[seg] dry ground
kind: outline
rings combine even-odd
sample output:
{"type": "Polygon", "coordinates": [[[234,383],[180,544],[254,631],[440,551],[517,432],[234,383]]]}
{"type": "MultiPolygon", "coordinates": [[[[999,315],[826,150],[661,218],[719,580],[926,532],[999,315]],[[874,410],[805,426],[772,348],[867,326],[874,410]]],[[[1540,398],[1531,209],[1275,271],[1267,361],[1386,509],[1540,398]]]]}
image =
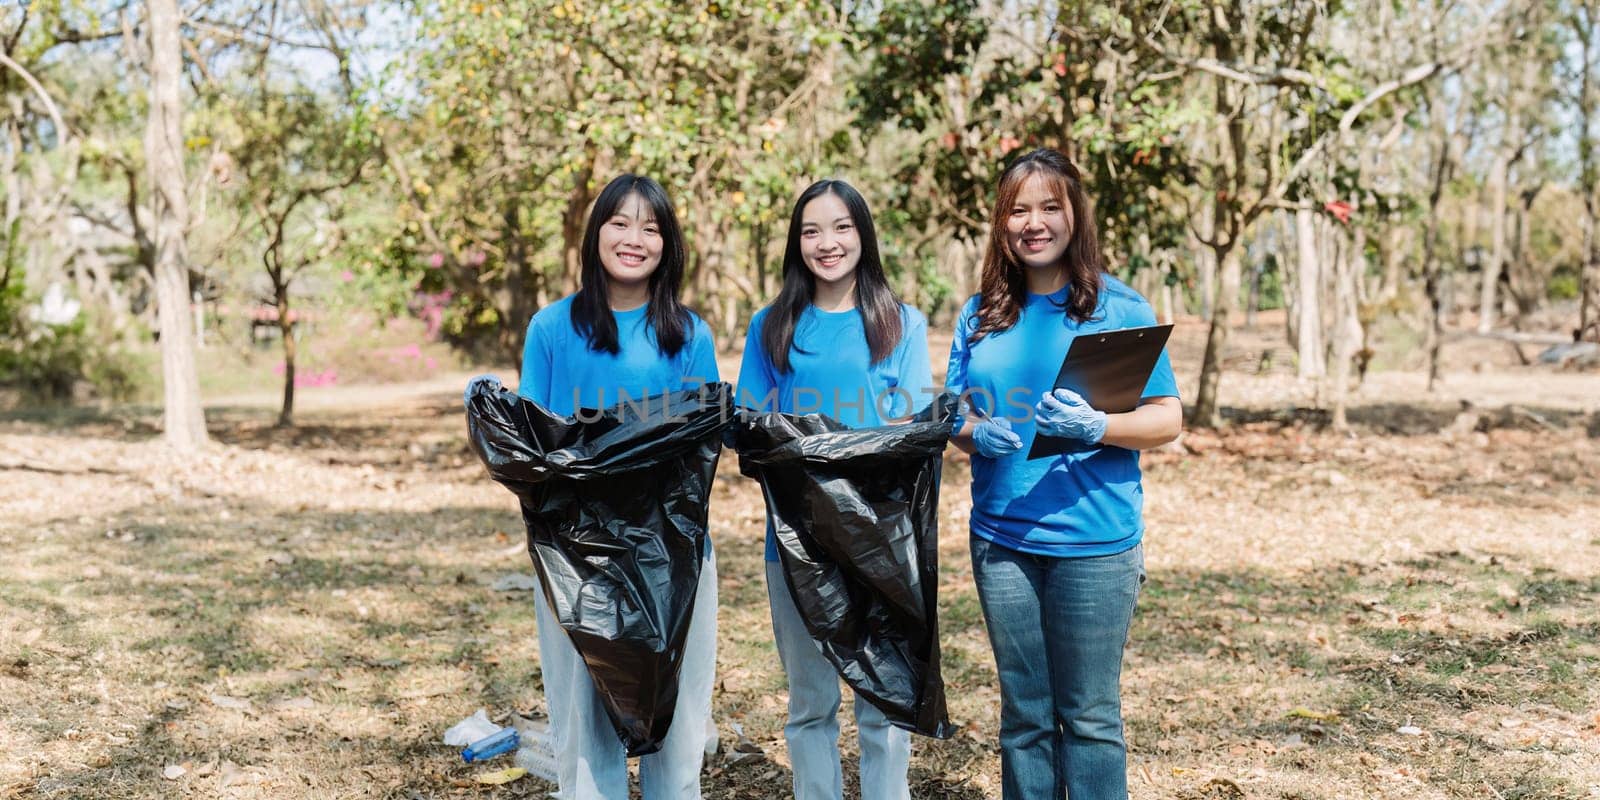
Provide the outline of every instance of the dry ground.
{"type": "MultiPolygon", "coordinates": [[[[529,596],[490,590],[497,577],[530,570],[512,495],[490,481],[465,446],[456,375],[428,385],[304,392],[300,428],[273,430],[271,397],[210,409],[217,446],[197,459],[176,460],[154,442],[156,416],[148,409],[14,414],[0,425],[0,798],[537,798],[552,788],[531,778],[491,789],[439,739],[445,727],[482,706],[498,718],[543,707],[529,596]]],[[[1225,395],[1233,425],[1146,457],[1149,578],[1134,626],[1124,681],[1135,798],[1600,798],[1600,770],[1600,378],[1490,363],[1464,345],[1445,391],[1429,398],[1414,372],[1374,373],[1357,396],[1352,436],[1322,431],[1318,413],[1294,410],[1313,395],[1277,365],[1256,374],[1260,352],[1277,346],[1244,332],[1225,395]],[[1460,398],[1473,399],[1484,413],[1459,415],[1460,398]]],[[[760,494],[725,458],[711,513],[723,580],[716,716],[725,742],[738,724],[767,757],[735,764],[712,758],[705,783],[710,798],[786,797],[789,774],[781,732],[785,689],[771,640],[760,573],[760,494]]],[[[943,664],[957,737],[916,743],[912,775],[914,797],[979,798],[998,796],[997,689],[966,556],[967,465],[958,455],[947,460],[941,535],[943,664]]],[[[1191,392],[1200,334],[1188,325],[1174,344],[1178,368],[1191,392]]]]}

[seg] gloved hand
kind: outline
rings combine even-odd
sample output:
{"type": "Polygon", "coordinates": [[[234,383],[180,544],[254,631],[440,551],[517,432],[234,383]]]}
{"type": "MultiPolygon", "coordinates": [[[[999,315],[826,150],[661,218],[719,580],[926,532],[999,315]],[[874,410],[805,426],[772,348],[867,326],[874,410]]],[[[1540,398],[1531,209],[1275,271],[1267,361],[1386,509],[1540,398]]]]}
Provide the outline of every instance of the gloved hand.
{"type": "Polygon", "coordinates": [[[1081,441],[1096,445],[1103,439],[1107,426],[1107,415],[1103,412],[1092,408],[1082,396],[1070,389],[1058,388],[1046,394],[1035,407],[1035,423],[1041,435],[1081,441]]]}
{"type": "Polygon", "coordinates": [[[1013,430],[1009,421],[1003,417],[993,417],[981,420],[975,427],[972,434],[973,444],[980,454],[990,458],[1001,458],[1016,452],[1022,448],[1022,440],[1013,430]]]}
{"type": "Polygon", "coordinates": [[[501,389],[501,383],[498,377],[492,374],[484,374],[472,378],[468,383],[463,393],[463,401],[470,401],[471,396],[477,391],[481,389],[491,392],[501,389]]]}

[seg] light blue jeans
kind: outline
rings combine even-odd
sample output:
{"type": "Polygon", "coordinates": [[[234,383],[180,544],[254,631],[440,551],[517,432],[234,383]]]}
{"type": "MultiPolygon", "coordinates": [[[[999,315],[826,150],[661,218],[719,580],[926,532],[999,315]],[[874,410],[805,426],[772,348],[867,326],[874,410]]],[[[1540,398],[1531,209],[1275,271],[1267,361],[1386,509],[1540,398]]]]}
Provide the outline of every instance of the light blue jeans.
{"type": "Polygon", "coordinates": [[[1058,558],[1020,553],[975,536],[970,540],[975,579],[997,665],[1001,691],[1001,746],[1003,797],[1008,800],[1122,800],[1127,799],[1126,750],[1120,706],[1120,667],[1138,592],[1144,576],[1142,544],[1119,554],[1098,557],[1058,558]]]}
{"type": "MultiPolygon", "coordinates": [[[[843,796],[842,773],[837,742],[839,734],[837,715],[842,700],[838,673],[806,630],[803,619],[794,603],[780,562],[766,562],[766,575],[775,641],[789,685],[788,720],[784,730],[793,773],[794,800],[841,800],[843,796]]],[[[854,705],[860,752],[860,797],[864,800],[910,800],[906,776],[910,754],[910,733],[890,725],[882,712],[857,694],[854,705]]]]}
{"type": "MultiPolygon", "coordinates": [[[[612,726],[582,658],[548,606],[541,591],[534,592],[542,674],[558,766],[558,800],[615,800],[629,797],[627,751],[612,726]]],[[[660,751],[640,758],[640,780],[643,797],[652,800],[695,800],[701,797],[700,774],[711,713],[711,701],[716,657],[717,570],[714,552],[708,546],[685,644],[674,717],[660,751]]]]}

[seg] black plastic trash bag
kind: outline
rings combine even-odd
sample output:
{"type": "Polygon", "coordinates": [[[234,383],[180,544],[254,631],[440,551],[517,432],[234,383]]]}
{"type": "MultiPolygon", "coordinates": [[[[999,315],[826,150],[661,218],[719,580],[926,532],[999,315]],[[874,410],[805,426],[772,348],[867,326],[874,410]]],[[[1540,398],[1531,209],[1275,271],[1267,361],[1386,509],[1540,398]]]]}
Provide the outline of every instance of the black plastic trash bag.
{"type": "Polygon", "coordinates": [[[729,385],[719,383],[569,417],[558,416],[502,387],[497,379],[481,377],[469,385],[465,396],[470,443],[495,479],[520,497],[530,551],[546,601],[584,660],[612,723],[631,757],[659,751],[671,723],[678,692],[678,675],[703,561],[708,549],[708,501],[725,429],[731,422],[729,385]]]}
{"type": "Polygon", "coordinates": [[[940,668],[936,601],[938,500],[943,451],[948,438],[954,398],[945,394],[908,424],[852,430],[825,416],[741,412],[733,430],[742,473],[760,480],[776,534],[781,563],[795,601],[810,634],[847,684],[879,709],[897,727],[942,739],[951,735],[940,668]]]}

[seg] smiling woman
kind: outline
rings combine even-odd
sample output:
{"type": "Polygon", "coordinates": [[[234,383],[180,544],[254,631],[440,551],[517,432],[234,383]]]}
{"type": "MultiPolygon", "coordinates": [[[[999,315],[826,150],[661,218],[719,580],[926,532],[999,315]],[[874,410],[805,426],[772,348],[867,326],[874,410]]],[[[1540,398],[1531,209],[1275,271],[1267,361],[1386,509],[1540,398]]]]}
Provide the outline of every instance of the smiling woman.
{"type": "MultiPolygon", "coordinates": [[[[740,371],[737,401],[750,409],[801,415],[818,411],[852,428],[875,427],[916,412],[930,401],[931,371],[926,348],[926,322],[922,314],[896,297],[886,281],[872,216],[864,198],[844,180],[822,180],[805,189],[794,205],[783,264],[783,286],[775,300],[752,317],[740,371]]],[[[793,789],[796,800],[836,800],[843,796],[837,716],[841,701],[838,674],[808,633],[782,566],[769,508],[765,559],[774,635],[790,690],[785,735],[793,768],[793,789]]],[[[860,796],[882,800],[910,798],[906,777],[911,748],[908,732],[892,726],[885,715],[870,702],[858,699],[854,706],[860,753],[860,796]]]]}
{"type": "Polygon", "coordinates": [[[649,280],[660,264],[663,250],[661,227],[653,210],[638,192],[625,195],[621,203],[598,229],[598,256],[606,274],[608,304],[615,310],[630,310],[644,304],[648,300],[649,280]]]}
{"type": "MultiPolygon", "coordinates": [[[[694,388],[719,380],[712,336],[706,324],[679,301],[685,253],[681,230],[669,199],[659,184],[643,176],[621,175],[603,188],[589,217],[581,249],[580,291],[537,312],[529,323],[518,394],[563,416],[683,388],[694,388]]],[[[627,755],[611,724],[584,662],[545,601],[544,592],[534,592],[541,666],[552,728],[560,747],[557,769],[562,796],[580,798],[627,797],[628,791],[627,755]]],[[[698,798],[700,767],[709,715],[716,646],[716,556],[708,546],[685,645],[674,721],[660,751],[641,757],[640,775],[644,798],[698,798]]]]}
{"type": "Polygon", "coordinates": [[[947,375],[947,391],[970,397],[978,409],[951,440],[972,456],[971,547],[973,574],[996,660],[1002,693],[1000,741],[1004,800],[1069,797],[1073,800],[1126,800],[1126,762],[1119,687],[1123,651],[1143,575],[1142,491],[1138,451],[1175,439],[1181,427],[1181,407],[1168,357],[1162,353],[1134,411],[1110,414],[1094,409],[1071,390],[1054,388],[1057,366],[1077,334],[1155,324],[1154,315],[1145,299],[1104,270],[1092,210],[1078,169],[1058,151],[1036,150],[1013,161],[1000,179],[979,295],[970,299],[958,319],[947,375]],[[1082,447],[1046,458],[1029,458],[1023,448],[1037,435],[1074,440],[1082,447]]]}

